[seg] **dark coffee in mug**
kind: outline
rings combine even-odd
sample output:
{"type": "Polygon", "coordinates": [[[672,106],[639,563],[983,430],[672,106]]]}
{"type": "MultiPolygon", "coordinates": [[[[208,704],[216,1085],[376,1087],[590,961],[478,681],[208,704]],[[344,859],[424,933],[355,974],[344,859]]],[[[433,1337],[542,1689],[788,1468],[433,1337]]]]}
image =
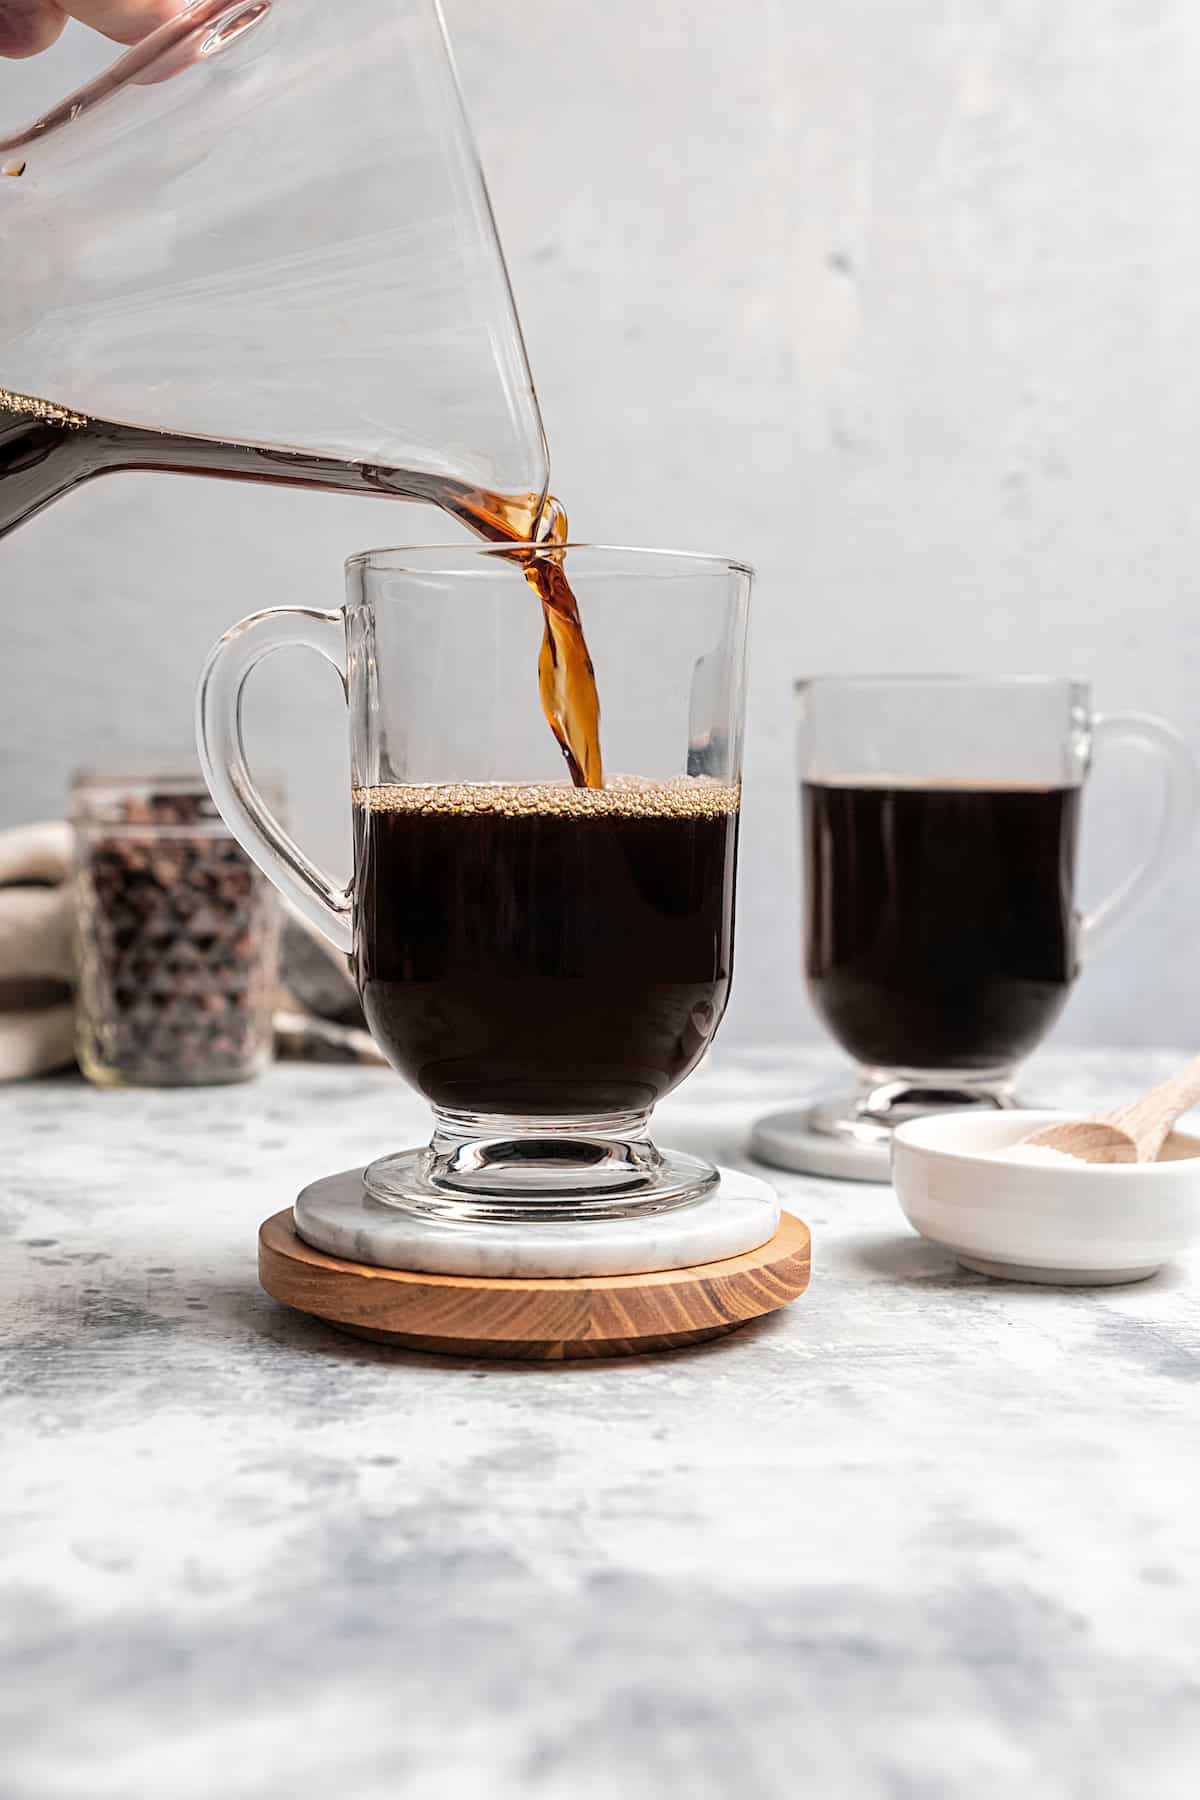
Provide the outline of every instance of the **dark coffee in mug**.
{"type": "Polygon", "coordinates": [[[1010,1068],[1036,1046],[1062,1008],[1075,972],[1074,880],[1080,788],[918,782],[867,784],[849,780],[838,784],[803,783],[802,794],[806,905],[806,971],[815,1006],[841,1045],[862,1064],[891,1070],[980,1071],[1010,1068]]]}
{"type": "Polygon", "coordinates": [[[697,1063],[724,1013],[731,978],[738,788],[713,781],[683,777],[665,782],[617,781],[602,790],[554,785],[376,786],[355,791],[355,939],[358,984],[370,1030],[392,1064],[438,1107],[466,1112],[567,1117],[645,1110],[676,1085],[697,1063]]]}

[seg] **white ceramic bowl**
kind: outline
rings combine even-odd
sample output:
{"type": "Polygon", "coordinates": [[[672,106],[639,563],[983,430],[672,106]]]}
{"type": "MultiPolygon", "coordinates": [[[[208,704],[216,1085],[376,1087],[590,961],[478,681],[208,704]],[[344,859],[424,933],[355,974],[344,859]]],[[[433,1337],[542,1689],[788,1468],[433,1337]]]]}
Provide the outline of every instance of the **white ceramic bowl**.
{"type": "Polygon", "coordinates": [[[1076,1115],[1046,1112],[980,1110],[943,1113],[907,1122],[893,1133],[893,1183],[903,1211],[919,1233],[950,1252],[966,1267],[992,1276],[1029,1282],[1081,1285],[1130,1282],[1147,1278],[1200,1234],[1200,1139],[1173,1133],[1158,1163],[1139,1165],[1036,1165],[995,1158],[995,1153],[1045,1126],[1076,1115]]]}

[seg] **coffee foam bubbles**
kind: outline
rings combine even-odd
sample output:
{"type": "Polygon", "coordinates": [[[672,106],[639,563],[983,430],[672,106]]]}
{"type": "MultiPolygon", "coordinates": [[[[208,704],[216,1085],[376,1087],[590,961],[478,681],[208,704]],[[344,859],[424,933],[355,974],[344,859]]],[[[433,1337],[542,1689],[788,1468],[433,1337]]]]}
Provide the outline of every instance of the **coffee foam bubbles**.
{"type": "Polygon", "coordinates": [[[599,789],[549,783],[384,784],[354,789],[354,805],[370,813],[403,813],[421,815],[646,818],[709,818],[737,814],[740,804],[740,785],[717,782],[708,777],[679,776],[661,782],[634,776],[615,776],[599,789]]]}

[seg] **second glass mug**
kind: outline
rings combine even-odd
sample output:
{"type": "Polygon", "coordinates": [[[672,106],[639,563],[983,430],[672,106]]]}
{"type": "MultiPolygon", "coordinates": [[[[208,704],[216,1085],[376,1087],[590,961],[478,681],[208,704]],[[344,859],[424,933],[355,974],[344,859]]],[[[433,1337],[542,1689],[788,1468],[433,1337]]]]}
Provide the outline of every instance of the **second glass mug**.
{"type": "Polygon", "coordinates": [[[583,617],[599,689],[608,781],[603,789],[571,788],[537,700],[541,610],[524,577],[522,547],[400,548],[350,557],[344,610],[271,609],[241,621],[213,649],[198,692],[198,743],[207,781],[227,826],[268,877],[352,959],[367,1019],[388,1059],[434,1107],[432,1142],[383,1157],[366,1169],[365,1186],[376,1199],[448,1220],[584,1219],[666,1210],[705,1197],[718,1173],[700,1158],[657,1148],[648,1134],[651,1108],[699,1062],[725,1012],[731,971],[750,569],[706,556],[568,545],[565,565],[583,617]],[[244,684],[254,665],[273,650],[302,644],[339,670],[349,707],[355,873],[347,890],[316,866],[284,830],[250,776],[240,729],[244,684]]]}
{"type": "Polygon", "coordinates": [[[755,1142],[769,1160],[886,1179],[891,1127],[916,1113],[958,1104],[1011,1105],[1014,1070],[1050,1029],[1093,948],[1157,879],[1167,856],[1192,827],[1197,811],[1197,770],[1185,742],[1164,722],[1139,714],[1092,715],[1087,686],[1061,677],[821,678],[797,683],[805,901],[805,965],[810,994],[822,1021],[859,1066],[858,1088],[760,1124],[755,1142]],[[1157,759],[1166,782],[1157,833],[1144,862],[1096,909],[1080,913],[1074,903],[1080,793],[1098,746],[1137,745],[1157,759]]]}

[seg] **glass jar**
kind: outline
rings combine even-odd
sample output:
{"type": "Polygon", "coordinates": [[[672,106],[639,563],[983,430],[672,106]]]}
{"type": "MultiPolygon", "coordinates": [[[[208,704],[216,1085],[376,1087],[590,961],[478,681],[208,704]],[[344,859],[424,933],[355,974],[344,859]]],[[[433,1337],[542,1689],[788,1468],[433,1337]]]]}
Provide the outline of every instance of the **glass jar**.
{"type": "Polygon", "coordinates": [[[76,850],[75,908],[78,967],[76,1051],[84,1075],[101,1085],[180,1085],[234,1082],[253,1076],[271,1057],[274,1000],[278,974],[279,916],[274,891],[225,829],[197,769],[183,766],[153,772],[85,771],[74,777],[71,793],[76,850]]]}

